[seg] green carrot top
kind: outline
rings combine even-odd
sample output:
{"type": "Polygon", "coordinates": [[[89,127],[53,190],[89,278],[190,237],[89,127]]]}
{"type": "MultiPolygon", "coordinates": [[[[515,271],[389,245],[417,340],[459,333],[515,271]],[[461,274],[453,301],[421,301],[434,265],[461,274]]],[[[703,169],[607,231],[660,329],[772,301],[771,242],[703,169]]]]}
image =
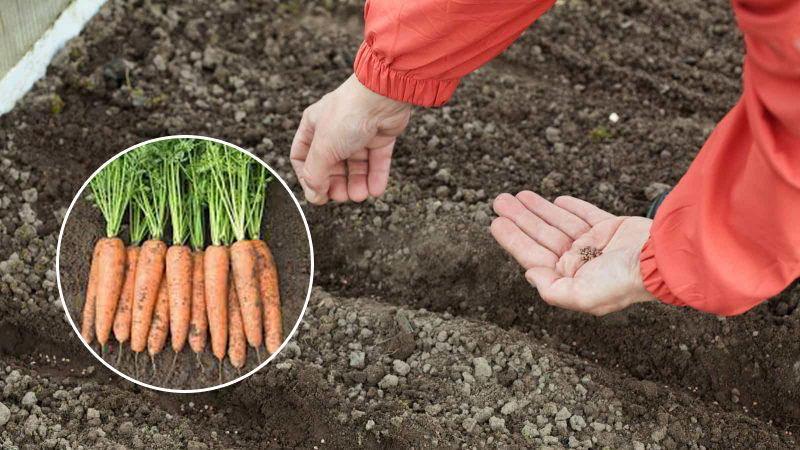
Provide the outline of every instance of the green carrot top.
{"type": "Polygon", "coordinates": [[[232,233],[236,240],[245,240],[249,200],[250,166],[252,159],[247,155],[237,150],[219,146],[211,154],[212,161],[211,170],[211,175],[215,189],[220,195],[221,202],[230,223],[232,233]]]}
{"type": "Polygon", "coordinates": [[[216,182],[214,172],[220,170],[218,165],[223,161],[223,157],[226,150],[222,145],[211,141],[206,141],[204,144],[205,151],[202,158],[201,169],[201,173],[205,173],[208,178],[205,187],[206,196],[208,207],[210,236],[213,245],[221,245],[230,243],[231,226],[231,222],[226,214],[226,207],[225,200],[226,194],[222,185],[216,182]]]}
{"type": "Polygon", "coordinates": [[[106,237],[114,237],[118,235],[121,227],[122,220],[131,197],[133,184],[133,159],[124,155],[113,161],[100,171],[90,182],[94,202],[100,210],[106,221],[106,237]]]}
{"type": "Polygon", "coordinates": [[[194,250],[199,250],[203,249],[205,242],[205,216],[204,211],[207,200],[207,180],[202,174],[203,146],[193,148],[194,151],[190,152],[186,170],[186,178],[188,182],[189,192],[188,196],[190,223],[189,233],[190,237],[190,243],[194,250]]]}
{"type": "Polygon", "coordinates": [[[143,220],[142,216],[143,214],[142,209],[134,197],[129,203],[129,226],[130,244],[136,246],[140,244],[144,238],[145,233],[147,230],[142,221],[143,220]]]}
{"type": "Polygon", "coordinates": [[[164,152],[169,150],[169,141],[160,141],[134,150],[140,152],[140,169],[134,195],[136,202],[140,207],[143,215],[144,224],[152,239],[163,239],[166,220],[166,206],[168,194],[168,158],[164,158],[164,152]]]}
{"type": "Polygon", "coordinates": [[[256,162],[251,167],[253,174],[249,189],[251,202],[247,211],[247,229],[250,239],[255,240],[260,238],[260,234],[268,185],[272,180],[272,176],[267,176],[268,171],[263,164],[256,162]]]}
{"type": "Polygon", "coordinates": [[[186,171],[186,166],[193,151],[194,141],[187,139],[183,139],[172,143],[173,145],[165,152],[166,166],[165,174],[166,178],[167,200],[172,227],[172,237],[174,245],[184,245],[189,235],[190,219],[189,214],[190,210],[186,171]]]}

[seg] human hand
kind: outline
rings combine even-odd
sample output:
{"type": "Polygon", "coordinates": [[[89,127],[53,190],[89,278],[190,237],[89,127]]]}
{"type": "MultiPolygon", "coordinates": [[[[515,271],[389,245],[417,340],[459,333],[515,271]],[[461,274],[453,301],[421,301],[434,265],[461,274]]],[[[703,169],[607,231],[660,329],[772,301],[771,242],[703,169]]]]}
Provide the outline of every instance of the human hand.
{"type": "Polygon", "coordinates": [[[537,288],[543,300],[552,305],[600,316],[623,309],[634,303],[655,300],[643,285],[639,267],[640,252],[648,238],[652,220],[639,217],[617,217],[581,199],[565,196],[557,198],[553,203],[530,191],[523,191],[516,195],[502,194],[494,200],[494,210],[499,216],[490,227],[494,237],[526,270],[526,279],[537,288]]]}
{"type": "Polygon", "coordinates": [[[319,206],[331,199],[338,202],[350,201],[361,202],[372,196],[380,196],[386,190],[393,149],[397,137],[406,127],[410,118],[411,105],[396,101],[373,92],[361,84],[353,74],[341,85],[305,110],[291,147],[291,163],[308,201],[319,206]]]}

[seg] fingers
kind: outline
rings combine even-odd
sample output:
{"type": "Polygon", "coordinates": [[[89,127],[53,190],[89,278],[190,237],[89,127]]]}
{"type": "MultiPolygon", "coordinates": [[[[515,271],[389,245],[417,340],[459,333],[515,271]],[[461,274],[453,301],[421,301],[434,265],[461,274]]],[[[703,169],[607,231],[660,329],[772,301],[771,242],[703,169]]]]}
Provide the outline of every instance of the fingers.
{"type": "Polygon", "coordinates": [[[511,220],[505,217],[499,217],[492,222],[491,229],[492,235],[497,241],[520,265],[526,269],[536,266],[543,266],[554,267],[559,258],[553,252],[539,244],[524,232],[511,220]]]}
{"type": "MultiPolygon", "coordinates": [[[[321,139],[317,135],[312,142],[303,168],[302,176],[305,183],[305,192],[307,200],[312,203],[320,205],[326,203],[328,198],[328,193],[331,186],[331,178],[334,173],[334,168],[342,167],[333,149],[329,148],[325,139],[321,139]]],[[[345,175],[343,173],[334,175],[345,175]]]]}
{"type": "Polygon", "coordinates": [[[367,199],[369,195],[367,180],[369,170],[368,157],[368,152],[365,148],[351,155],[347,162],[347,195],[351,201],[361,202],[367,199]]]}
{"type": "Polygon", "coordinates": [[[572,243],[572,239],[562,231],[546,222],[527,208],[515,197],[509,194],[502,194],[494,200],[493,206],[496,213],[513,221],[526,234],[535,241],[548,249],[556,255],[560,256],[569,249],[572,243]]]}
{"type": "Polygon", "coordinates": [[[302,118],[294,137],[290,152],[290,158],[293,168],[304,191],[307,200],[312,203],[320,205],[327,202],[330,183],[329,179],[330,169],[336,164],[321,147],[320,140],[315,138],[316,133],[314,104],[304,111],[302,118]]]}
{"type": "Polygon", "coordinates": [[[557,228],[574,240],[578,238],[590,230],[589,224],[577,216],[567,210],[553,204],[534,192],[528,191],[522,191],[515,196],[525,207],[549,224],[557,228]]]}
{"type": "Polygon", "coordinates": [[[560,196],[554,202],[554,204],[570,212],[583,220],[591,226],[594,226],[603,221],[615,217],[614,215],[602,210],[594,205],[585,201],[569,196],[560,196]]]}
{"type": "Polygon", "coordinates": [[[369,171],[367,181],[369,195],[376,197],[380,196],[385,192],[388,182],[392,155],[395,142],[393,138],[389,143],[380,147],[374,148],[369,151],[369,171]]]}
{"type": "Polygon", "coordinates": [[[310,195],[304,179],[304,167],[314,135],[314,127],[310,118],[311,112],[311,106],[304,111],[299,125],[292,142],[290,153],[290,160],[294,171],[307,197],[310,195]]]}
{"type": "Polygon", "coordinates": [[[347,170],[344,162],[338,162],[332,171],[330,178],[330,187],[328,193],[328,197],[335,202],[344,202],[348,200],[347,174],[347,170]]]}
{"type": "Polygon", "coordinates": [[[370,196],[381,196],[387,187],[392,154],[395,141],[394,137],[380,136],[375,138],[371,144],[378,148],[364,148],[349,156],[345,162],[339,159],[336,151],[328,146],[327,142],[316,133],[314,104],[304,112],[293,140],[290,155],[292,166],[304,191],[307,201],[319,205],[326,203],[329,199],[339,202],[349,201],[362,202],[370,196]]]}

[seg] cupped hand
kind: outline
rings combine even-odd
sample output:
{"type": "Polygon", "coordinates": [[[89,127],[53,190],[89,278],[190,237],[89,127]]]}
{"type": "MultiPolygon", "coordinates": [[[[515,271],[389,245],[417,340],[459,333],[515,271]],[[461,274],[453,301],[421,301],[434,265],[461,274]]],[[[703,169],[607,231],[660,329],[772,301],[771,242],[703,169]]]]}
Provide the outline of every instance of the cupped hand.
{"type": "Polygon", "coordinates": [[[641,250],[648,237],[652,221],[646,218],[615,216],[585,201],[567,196],[559,197],[552,203],[531,191],[523,191],[516,195],[502,194],[494,200],[494,210],[500,216],[493,221],[491,228],[494,238],[525,268],[527,280],[537,288],[543,300],[552,305],[596,315],[601,315],[620,310],[634,303],[653,300],[653,296],[645,288],[640,275],[639,260],[641,250]]]}
{"type": "Polygon", "coordinates": [[[339,202],[350,201],[361,202],[372,196],[380,196],[387,186],[392,154],[396,139],[408,125],[411,109],[410,105],[396,101],[373,92],[361,84],[354,75],[341,85],[305,110],[291,147],[291,163],[308,201],[321,206],[331,200],[339,202]]]}

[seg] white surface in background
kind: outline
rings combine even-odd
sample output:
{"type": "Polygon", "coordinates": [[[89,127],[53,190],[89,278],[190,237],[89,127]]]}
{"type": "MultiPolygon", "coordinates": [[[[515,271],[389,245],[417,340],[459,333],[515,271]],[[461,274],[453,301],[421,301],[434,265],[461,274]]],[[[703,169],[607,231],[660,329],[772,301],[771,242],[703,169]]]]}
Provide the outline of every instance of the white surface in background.
{"type": "Polygon", "coordinates": [[[10,111],[14,105],[33,85],[36,81],[45,75],[47,67],[55,55],[69,40],[78,35],[84,26],[106,0],[75,0],[62,12],[55,22],[23,57],[0,81],[0,115],[10,111]]]}

